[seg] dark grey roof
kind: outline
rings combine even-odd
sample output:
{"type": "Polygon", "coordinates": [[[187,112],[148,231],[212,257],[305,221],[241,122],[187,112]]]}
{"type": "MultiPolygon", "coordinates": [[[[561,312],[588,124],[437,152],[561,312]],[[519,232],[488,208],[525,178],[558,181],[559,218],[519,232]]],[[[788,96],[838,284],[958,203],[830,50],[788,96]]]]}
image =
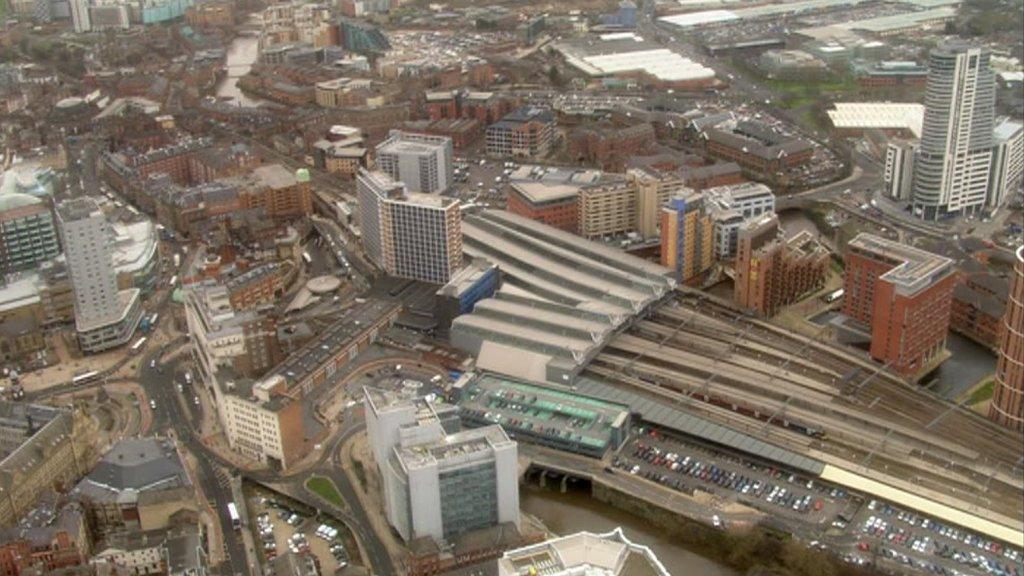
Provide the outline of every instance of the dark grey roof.
{"type": "Polygon", "coordinates": [[[112,496],[126,490],[133,490],[137,492],[168,489],[187,485],[188,481],[178,454],[168,441],[152,438],[139,438],[120,441],[107,453],[94,469],[79,485],[79,489],[94,497],[105,492],[112,496]]]}
{"type": "Polygon", "coordinates": [[[628,405],[634,413],[638,413],[642,419],[662,427],[668,428],[693,437],[705,439],[716,444],[755,456],[764,460],[780,463],[790,468],[817,476],[821,474],[824,468],[824,463],[733,430],[725,426],[689,413],[677,408],[651,399],[634,392],[602,382],[582,378],[577,381],[577,387],[580,393],[628,405]]]}

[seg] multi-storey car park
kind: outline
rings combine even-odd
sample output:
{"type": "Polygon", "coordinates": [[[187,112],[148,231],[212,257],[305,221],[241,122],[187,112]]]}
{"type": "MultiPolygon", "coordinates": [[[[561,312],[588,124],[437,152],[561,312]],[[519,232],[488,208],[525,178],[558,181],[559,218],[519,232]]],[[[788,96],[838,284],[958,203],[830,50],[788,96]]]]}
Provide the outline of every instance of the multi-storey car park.
{"type": "MultiPolygon", "coordinates": [[[[980,417],[901,382],[857,354],[785,331],[737,312],[715,297],[686,290],[612,340],[588,367],[585,375],[612,383],[616,388],[668,403],[684,405],[695,414],[728,427],[743,436],[759,439],[814,459],[819,478],[883,498],[1012,543],[1020,540],[1023,509],[1020,499],[1022,446],[1007,433],[980,417]]],[[[595,392],[590,385],[579,385],[582,392],[595,392]]]]}

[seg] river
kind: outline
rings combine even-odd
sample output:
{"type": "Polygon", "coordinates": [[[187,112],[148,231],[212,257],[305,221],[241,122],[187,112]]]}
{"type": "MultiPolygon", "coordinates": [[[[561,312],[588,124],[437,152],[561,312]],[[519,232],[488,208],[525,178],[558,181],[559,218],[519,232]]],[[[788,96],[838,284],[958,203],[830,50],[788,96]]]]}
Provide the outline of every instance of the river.
{"type": "Polygon", "coordinates": [[[225,98],[244,106],[258,106],[262,101],[245,95],[237,86],[238,79],[248,73],[258,57],[259,53],[259,39],[254,36],[238,36],[229,45],[226,56],[226,67],[227,73],[217,86],[215,94],[219,98],[225,98]]]}
{"type": "Polygon", "coordinates": [[[739,576],[738,572],[713,561],[687,549],[653,526],[646,524],[639,518],[591,498],[585,493],[571,490],[564,494],[531,486],[521,491],[521,507],[528,513],[542,520],[551,531],[561,535],[584,531],[599,533],[621,527],[627,538],[636,543],[649,546],[673,576],[699,575],[704,576],[739,576]]]}

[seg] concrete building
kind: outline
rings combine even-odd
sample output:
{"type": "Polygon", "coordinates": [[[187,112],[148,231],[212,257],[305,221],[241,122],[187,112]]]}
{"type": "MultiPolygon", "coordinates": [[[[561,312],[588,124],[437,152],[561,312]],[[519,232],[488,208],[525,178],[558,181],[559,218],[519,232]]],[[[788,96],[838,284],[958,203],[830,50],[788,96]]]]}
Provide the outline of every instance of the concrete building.
{"type": "Polygon", "coordinates": [[[91,32],[92,28],[89,11],[90,5],[89,0],[69,0],[72,24],[73,30],[77,33],[91,32]]]}
{"type": "Polygon", "coordinates": [[[987,204],[988,208],[997,209],[1010,197],[1021,189],[1022,179],[1024,179],[1024,124],[1005,118],[997,124],[994,130],[994,146],[992,152],[992,163],[987,204]]]}
{"type": "Polygon", "coordinates": [[[49,260],[60,254],[60,247],[51,209],[47,202],[41,198],[25,194],[12,193],[0,196],[0,273],[6,274],[10,272],[35,268],[39,263],[49,260]]]}
{"type": "Polygon", "coordinates": [[[113,260],[109,225],[96,200],[90,197],[80,197],[62,202],[57,209],[58,222],[75,296],[75,319],[80,349],[88,353],[101,351],[124,344],[131,338],[141,318],[142,312],[139,288],[118,290],[113,260]]]}
{"type": "Polygon", "coordinates": [[[891,370],[906,377],[922,375],[936,366],[946,355],[945,345],[950,321],[951,302],[956,281],[951,260],[916,248],[868,234],[862,233],[849,242],[845,259],[846,271],[844,286],[843,314],[868,327],[871,335],[870,356],[888,365],[891,370]]]}
{"type": "MultiPolygon", "coordinates": [[[[309,340],[287,358],[259,376],[251,377],[234,368],[237,358],[247,354],[251,362],[265,361],[266,355],[256,351],[244,332],[229,324],[204,334],[206,318],[202,301],[190,300],[186,315],[195,352],[199,354],[201,375],[213,395],[222,428],[232,449],[247,457],[280,469],[287,469],[313,449],[326,433],[326,427],[314,416],[315,403],[340,373],[341,368],[376,341],[382,331],[390,326],[401,308],[390,302],[374,301],[345,310],[340,318],[309,340]]],[[[224,315],[223,295],[213,312],[224,315]]],[[[261,343],[269,337],[257,331],[252,334],[261,343]]]]}
{"type": "Polygon", "coordinates": [[[519,500],[517,446],[498,425],[463,431],[458,430],[458,416],[454,407],[434,404],[423,399],[402,397],[381,390],[364,389],[364,405],[367,423],[367,437],[382,479],[386,518],[407,543],[425,537],[441,543],[471,531],[505,525],[519,526],[519,500]]]}
{"type": "Polygon", "coordinates": [[[471,260],[453,276],[451,280],[437,291],[435,295],[435,314],[438,320],[439,329],[445,332],[449,330],[454,319],[464,314],[472,312],[477,302],[495,295],[501,284],[501,274],[497,266],[483,260],[471,260]]]}
{"type": "Polygon", "coordinates": [[[389,138],[376,147],[375,152],[377,169],[389,175],[393,180],[402,182],[409,191],[419,193],[445,192],[453,183],[453,146],[451,138],[404,132],[395,130],[390,133],[389,138]]]}
{"type": "Polygon", "coordinates": [[[669,200],[668,204],[661,209],[661,231],[660,264],[672,270],[677,282],[688,283],[699,279],[714,265],[714,229],[712,217],[705,206],[705,200],[703,195],[694,192],[683,196],[678,196],[669,200]]]}
{"type": "Polygon", "coordinates": [[[1016,250],[1012,283],[1006,310],[1003,320],[1004,324],[1000,335],[999,354],[996,372],[996,381],[989,413],[989,418],[1017,432],[1024,430],[1024,245],[1016,250]]]}
{"type": "Polygon", "coordinates": [[[769,214],[749,221],[740,229],[735,267],[734,300],[739,307],[767,316],[772,316],[784,306],[795,302],[805,295],[821,288],[824,284],[828,266],[828,251],[805,230],[788,239],[783,237],[777,216],[769,214]]]}
{"type": "Polygon", "coordinates": [[[107,452],[96,466],[72,491],[73,496],[82,503],[95,530],[103,535],[115,532],[167,529],[176,517],[198,515],[199,509],[194,491],[176,449],[169,440],[152,437],[122,439],[107,452]]]}
{"type": "Polygon", "coordinates": [[[579,233],[579,187],[568,184],[550,184],[531,182],[512,182],[508,193],[507,208],[509,212],[573,233],[579,233]]]}
{"type": "Polygon", "coordinates": [[[969,45],[961,41],[949,41],[933,49],[929,59],[929,74],[925,97],[925,112],[920,147],[914,164],[913,203],[915,214],[927,220],[936,220],[950,216],[974,213],[982,209],[986,202],[990,176],[993,136],[995,99],[995,74],[989,64],[990,52],[986,49],[969,45]]]}
{"type": "Polygon", "coordinates": [[[485,373],[471,378],[461,379],[454,384],[453,388],[462,424],[473,427],[488,426],[500,420],[505,431],[514,439],[596,458],[603,458],[606,453],[617,450],[626,439],[630,431],[632,416],[628,406],[557,387],[532,383],[485,373]]]}
{"type": "Polygon", "coordinates": [[[57,484],[68,486],[73,484],[87,468],[86,452],[87,443],[83,438],[88,428],[81,414],[48,406],[0,401],[0,494],[0,526],[12,525],[25,513],[33,508],[41,495],[57,484]]]}
{"type": "Polygon", "coordinates": [[[500,157],[533,158],[537,159],[545,157],[551,149],[554,139],[556,122],[554,113],[550,109],[531,106],[526,106],[510,112],[497,122],[487,127],[486,134],[486,151],[488,155],[500,157]]]}
{"type": "Polygon", "coordinates": [[[887,143],[885,163],[883,176],[884,190],[889,197],[895,200],[910,200],[912,191],[914,167],[914,159],[918,146],[918,142],[909,140],[892,140],[887,143]]]}
{"type": "Polygon", "coordinates": [[[461,213],[457,199],[408,191],[403,183],[394,181],[384,172],[361,170],[357,178],[357,191],[359,202],[359,221],[364,247],[371,260],[390,275],[439,284],[445,284],[462,265],[462,248],[461,213]]]}
{"type": "Polygon", "coordinates": [[[626,537],[621,528],[603,534],[584,532],[555,538],[536,544],[505,552],[498,561],[497,576],[519,576],[539,574],[546,576],[576,576],[582,574],[608,576],[670,576],[670,572],[648,547],[633,543],[626,537]]]}
{"type": "Polygon", "coordinates": [[[713,222],[714,236],[714,259],[722,261],[734,258],[738,247],[738,234],[741,227],[747,222],[766,214],[775,214],[775,196],[769,187],[761,183],[744,182],[738,184],[715,186],[704,190],[703,195],[713,222]]]}

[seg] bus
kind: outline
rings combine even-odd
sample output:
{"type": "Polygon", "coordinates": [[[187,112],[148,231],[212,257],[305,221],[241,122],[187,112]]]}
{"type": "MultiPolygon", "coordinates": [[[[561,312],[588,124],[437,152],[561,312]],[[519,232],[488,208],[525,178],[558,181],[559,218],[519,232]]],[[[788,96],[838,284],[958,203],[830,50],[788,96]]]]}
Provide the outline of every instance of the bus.
{"type": "Polygon", "coordinates": [[[310,255],[307,250],[302,253],[302,257],[306,264],[309,265],[313,262],[310,255]]]}
{"type": "Polygon", "coordinates": [[[150,326],[151,328],[155,328],[157,324],[158,318],[159,320],[159,315],[158,313],[154,313],[150,318],[150,326]]]}
{"type": "Polygon", "coordinates": [[[93,383],[99,381],[100,377],[100,373],[97,371],[90,371],[74,376],[71,381],[73,386],[80,386],[93,383]]]}
{"type": "Polygon", "coordinates": [[[132,345],[130,350],[132,354],[138,353],[147,340],[149,338],[144,336],[140,338],[132,345]]]}
{"type": "Polygon", "coordinates": [[[177,285],[178,280],[178,276],[174,275],[171,279],[169,283],[170,286],[173,287],[177,285]]]}
{"type": "Polygon", "coordinates": [[[228,513],[231,520],[232,525],[233,529],[237,530],[241,530],[241,521],[239,516],[235,504],[232,502],[228,502],[227,507],[228,513]]]}
{"type": "Polygon", "coordinates": [[[827,294],[822,298],[825,303],[832,303],[843,297],[845,291],[841,288],[827,294]]]}

